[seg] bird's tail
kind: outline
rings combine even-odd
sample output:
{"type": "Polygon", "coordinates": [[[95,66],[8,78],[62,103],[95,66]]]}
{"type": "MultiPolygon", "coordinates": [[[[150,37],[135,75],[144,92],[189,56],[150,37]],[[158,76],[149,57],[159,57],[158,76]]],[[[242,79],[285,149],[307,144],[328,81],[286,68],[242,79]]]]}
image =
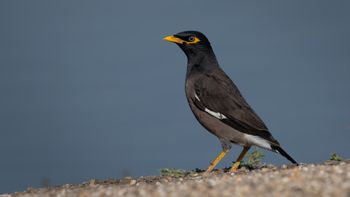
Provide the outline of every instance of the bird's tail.
{"type": "Polygon", "coordinates": [[[286,152],[282,149],[283,148],[277,145],[271,145],[271,148],[275,151],[282,155],[294,164],[298,164],[297,165],[299,164],[286,152]]]}

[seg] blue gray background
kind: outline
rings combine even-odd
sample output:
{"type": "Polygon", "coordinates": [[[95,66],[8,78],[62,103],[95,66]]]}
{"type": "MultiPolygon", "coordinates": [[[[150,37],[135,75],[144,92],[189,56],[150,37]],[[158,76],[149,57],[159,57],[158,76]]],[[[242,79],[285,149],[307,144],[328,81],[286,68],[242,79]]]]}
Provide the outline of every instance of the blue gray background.
{"type": "MultiPolygon", "coordinates": [[[[267,124],[273,134],[296,160],[304,163],[325,161],[334,151],[344,157],[350,158],[350,76],[350,11],[350,1],[243,1],[160,1],[67,1],[37,1],[1,0],[0,8],[0,192],[10,192],[48,184],[77,183],[93,179],[119,178],[125,176],[158,175],[160,169],[165,167],[186,169],[205,168],[221,149],[218,140],[201,127],[190,112],[184,93],[184,79],[186,67],[185,56],[176,45],[162,41],[164,36],[187,30],[200,30],[209,37],[221,65],[238,86],[248,101],[267,124]]],[[[279,155],[265,151],[265,162],[279,165],[288,161],[279,155]]],[[[223,160],[219,167],[229,166],[240,151],[240,147],[234,146],[228,157],[223,160]]]]}

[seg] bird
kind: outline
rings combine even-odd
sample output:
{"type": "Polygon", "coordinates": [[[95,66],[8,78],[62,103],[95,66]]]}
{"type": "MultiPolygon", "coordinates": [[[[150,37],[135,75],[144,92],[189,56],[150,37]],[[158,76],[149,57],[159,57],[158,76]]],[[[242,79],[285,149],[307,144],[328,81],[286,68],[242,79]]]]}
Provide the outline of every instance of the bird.
{"type": "Polygon", "coordinates": [[[191,110],[201,125],[218,138],[221,144],[222,151],[210,164],[206,171],[211,172],[215,167],[225,156],[232,147],[232,143],[244,147],[229,171],[236,172],[243,158],[252,146],[256,146],[282,155],[292,163],[298,166],[298,163],[285,151],[277,140],[272,135],[266,125],[246,101],[237,87],[220,66],[218,62],[208,38],[202,33],[198,31],[184,31],[163,38],[163,40],[177,44],[185,54],[187,58],[187,68],[185,82],[185,94],[191,110]]]}

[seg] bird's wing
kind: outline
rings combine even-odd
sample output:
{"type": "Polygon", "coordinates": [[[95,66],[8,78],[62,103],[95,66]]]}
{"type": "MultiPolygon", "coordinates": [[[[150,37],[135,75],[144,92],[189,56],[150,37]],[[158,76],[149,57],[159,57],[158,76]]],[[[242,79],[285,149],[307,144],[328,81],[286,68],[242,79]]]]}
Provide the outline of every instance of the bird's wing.
{"type": "Polygon", "coordinates": [[[234,128],[235,129],[244,133],[260,137],[276,144],[279,144],[272,136],[263,122],[245,100],[242,96],[238,89],[226,74],[221,69],[208,73],[204,73],[194,82],[195,94],[193,98],[192,98],[195,105],[200,109],[219,119],[224,123],[234,128]]]}

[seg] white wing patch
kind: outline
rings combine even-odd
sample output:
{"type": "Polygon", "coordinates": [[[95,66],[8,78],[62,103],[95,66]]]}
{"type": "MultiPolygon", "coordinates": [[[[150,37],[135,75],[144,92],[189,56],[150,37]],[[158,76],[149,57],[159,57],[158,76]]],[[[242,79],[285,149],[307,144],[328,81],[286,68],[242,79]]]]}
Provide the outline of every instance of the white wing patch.
{"type": "Polygon", "coordinates": [[[226,119],[228,118],[224,115],[218,112],[216,112],[212,111],[207,108],[205,108],[205,111],[211,115],[221,120],[222,119],[226,119]]]}
{"type": "Polygon", "coordinates": [[[269,142],[266,140],[258,136],[250,135],[248,134],[244,134],[245,139],[250,143],[254,145],[261,146],[259,147],[265,148],[271,150],[271,146],[269,142]]]}
{"type": "Polygon", "coordinates": [[[196,99],[199,101],[200,101],[200,100],[197,94],[196,93],[194,94],[196,99]]]}
{"type": "MultiPolygon", "coordinates": [[[[224,115],[218,112],[211,111],[210,109],[206,108],[205,107],[205,112],[206,112],[211,115],[215,117],[216,118],[221,119],[219,120],[226,119],[228,118],[224,115]]],[[[195,93],[194,95],[196,100],[200,101],[200,100],[197,94],[195,93]]]]}

